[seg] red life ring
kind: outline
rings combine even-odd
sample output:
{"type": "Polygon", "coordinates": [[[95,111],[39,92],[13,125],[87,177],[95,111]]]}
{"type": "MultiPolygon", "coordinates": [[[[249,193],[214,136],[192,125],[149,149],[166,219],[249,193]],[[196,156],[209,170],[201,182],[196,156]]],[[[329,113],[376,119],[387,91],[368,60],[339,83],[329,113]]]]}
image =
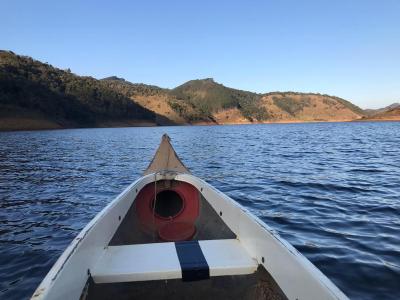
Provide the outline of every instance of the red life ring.
{"type": "Polygon", "coordinates": [[[195,235],[196,231],[194,224],[182,222],[172,222],[166,224],[158,230],[158,234],[160,238],[164,241],[174,242],[178,241],[189,240],[195,235]]]}
{"type": "Polygon", "coordinates": [[[138,194],[135,201],[137,216],[144,231],[151,233],[157,232],[162,240],[167,241],[173,241],[186,240],[192,238],[195,233],[195,223],[199,215],[199,193],[197,189],[189,183],[177,181],[159,181],[155,184],[151,183],[145,186],[138,194]],[[156,190],[157,195],[156,199],[154,196],[156,190]]]}

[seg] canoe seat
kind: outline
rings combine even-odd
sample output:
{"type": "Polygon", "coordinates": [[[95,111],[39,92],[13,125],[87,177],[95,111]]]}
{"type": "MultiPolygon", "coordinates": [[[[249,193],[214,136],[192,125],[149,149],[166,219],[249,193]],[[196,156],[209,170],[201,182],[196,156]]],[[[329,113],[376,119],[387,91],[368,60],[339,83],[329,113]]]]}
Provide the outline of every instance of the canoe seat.
{"type": "Polygon", "coordinates": [[[116,246],[110,246],[106,248],[104,253],[91,272],[93,280],[97,283],[109,283],[156,280],[177,279],[182,278],[183,281],[187,281],[205,279],[211,276],[240,275],[254,273],[258,266],[257,261],[250,257],[239,241],[235,239],[226,239],[224,240],[215,240],[172,242],[116,246]]]}

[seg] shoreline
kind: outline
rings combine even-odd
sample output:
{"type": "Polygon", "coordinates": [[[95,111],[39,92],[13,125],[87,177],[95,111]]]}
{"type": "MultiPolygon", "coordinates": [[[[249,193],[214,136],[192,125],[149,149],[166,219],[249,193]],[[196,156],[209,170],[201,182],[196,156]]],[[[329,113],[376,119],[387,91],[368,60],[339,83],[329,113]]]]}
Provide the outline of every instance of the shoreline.
{"type": "MultiPolygon", "coordinates": [[[[229,126],[248,125],[289,124],[296,124],[319,123],[347,123],[358,122],[362,123],[367,122],[400,122],[400,118],[396,118],[394,119],[366,119],[344,120],[312,120],[308,121],[298,120],[267,121],[265,122],[257,122],[225,123],[203,122],[182,124],[164,125],[159,125],[153,122],[122,122],[106,122],[98,124],[98,126],[66,126],[64,127],[58,124],[58,126],[42,126],[34,128],[29,128],[22,126],[19,128],[0,128],[0,132],[11,132],[32,131],[57,130],[80,129],[114,128],[146,127],[159,127],[182,126],[229,126]]],[[[47,122],[44,119],[43,122],[47,122]]],[[[1,119],[0,124],[1,126],[1,119]]]]}

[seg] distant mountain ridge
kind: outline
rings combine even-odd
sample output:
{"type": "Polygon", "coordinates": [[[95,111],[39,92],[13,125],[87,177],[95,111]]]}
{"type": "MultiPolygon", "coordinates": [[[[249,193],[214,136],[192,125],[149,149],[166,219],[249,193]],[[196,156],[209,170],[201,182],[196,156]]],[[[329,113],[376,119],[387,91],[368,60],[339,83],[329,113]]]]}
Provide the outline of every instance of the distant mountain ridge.
{"type": "Polygon", "coordinates": [[[194,124],[202,123],[211,124],[240,124],[258,122],[262,123],[273,122],[331,121],[348,121],[361,118],[364,114],[362,109],[347,101],[338,97],[313,93],[276,92],[261,94],[230,88],[216,82],[211,78],[191,80],[171,90],[147,85],[105,79],[109,84],[145,107],[160,114],[166,115],[177,123],[184,122],[194,124]]]}
{"type": "Polygon", "coordinates": [[[360,120],[363,121],[400,121],[400,104],[398,103],[394,103],[382,109],[375,110],[376,112],[365,116],[360,120]]]}
{"type": "Polygon", "coordinates": [[[211,78],[191,80],[173,89],[166,89],[151,85],[131,83],[120,77],[113,76],[98,80],[91,77],[74,75],[71,71],[58,69],[25,56],[20,56],[8,51],[0,51],[0,129],[27,129],[81,127],[199,124],[237,124],[283,122],[334,121],[348,121],[360,119],[364,116],[364,111],[347,100],[332,96],[312,93],[276,92],[261,94],[230,88],[216,82],[211,78]]]}
{"type": "Polygon", "coordinates": [[[366,115],[367,116],[371,116],[388,111],[395,108],[400,107],[400,103],[392,103],[392,104],[382,108],[376,109],[365,109],[364,112],[366,115]]]}

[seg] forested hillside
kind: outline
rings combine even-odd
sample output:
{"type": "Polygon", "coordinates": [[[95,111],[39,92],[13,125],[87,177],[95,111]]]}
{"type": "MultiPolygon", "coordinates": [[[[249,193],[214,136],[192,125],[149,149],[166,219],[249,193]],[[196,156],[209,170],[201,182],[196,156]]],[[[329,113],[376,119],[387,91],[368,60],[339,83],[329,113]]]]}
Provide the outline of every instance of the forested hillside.
{"type": "Polygon", "coordinates": [[[278,92],[261,94],[230,88],[216,82],[211,78],[191,80],[173,89],[160,88],[156,86],[130,82],[115,76],[108,77],[100,80],[90,77],[76,75],[69,70],[62,70],[25,56],[17,55],[9,51],[0,51],[0,130],[82,127],[159,125],[200,124],[233,124],[283,122],[324,121],[349,121],[359,119],[364,116],[364,111],[350,102],[337,97],[312,93],[278,92]]]}
{"type": "Polygon", "coordinates": [[[0,51],[0,103],[4,116],[4,111],[13,112],[25,111],[25,114],[40,115],[62,125],[77,126],[94,126],[109,121],[132,120],[155,122],[157,117],[155,113],[137,104],[123,94],[109,87],[103,82],[90,77],[83,77],[75,75],[69,70],[61,70],[35,60],[29,57],[16,55],[11,52],[0,51]]]}

